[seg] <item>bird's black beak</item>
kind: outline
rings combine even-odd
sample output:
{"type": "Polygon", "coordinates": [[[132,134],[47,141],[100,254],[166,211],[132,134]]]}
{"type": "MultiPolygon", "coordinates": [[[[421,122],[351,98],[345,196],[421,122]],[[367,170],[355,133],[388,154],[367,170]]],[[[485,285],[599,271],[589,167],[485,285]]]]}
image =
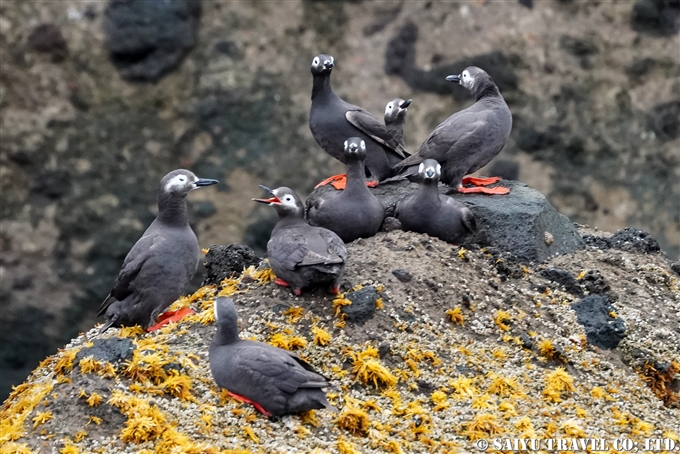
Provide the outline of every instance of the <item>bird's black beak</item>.
{"type": "Polygon", "coordinates": [[[193,183],[196,187],[200,187],[207,186],[220,183],[218,182],[220,181],[213,179],[203,179],[199,178],[198,180],[194,181],[194,183],[193,183]]]}
{"type": "Polygon", "coordinates": [[[334,67],[334,63],[331,61],[325,61],[324,64],[323,64],[326,69],[332,69],[334,67]]]}
{"type": "Polygon", "coordinates": [[[434,178],[435,174],[436,173],[434,169],[430,168],[429,168],[425,170],[425,177],[429,179],[434,178]]]}
{"type": "Polygon", "coordinates": [[[459,75],[450,75],[446,77],[446,80],[452,82],[460,83],[461,79],[461,76],[459,75]]]}
{"type": "Polygon", "coordinates": [[[405,109],[409,107],[412,102],[412,99],[408,99],[400,104],[399,107],[401,109],[405,109]]]}
{"type": "Polygon", "coordinates": [[[349,152],[354,153],[356,153],[358,150],[358,145],[354,143],[350,144],[349,143],[348,148],[349,152]]]}
{"type": "Polygon", "coordinates": [[[274,203],[281,203],[280,199],[277,198],[273,190],[263,185],[258,185],[259,187],[273,196],[272,198],[266,199],[253,198],[252,200],[257,202],[269,204],[274,203]]]}

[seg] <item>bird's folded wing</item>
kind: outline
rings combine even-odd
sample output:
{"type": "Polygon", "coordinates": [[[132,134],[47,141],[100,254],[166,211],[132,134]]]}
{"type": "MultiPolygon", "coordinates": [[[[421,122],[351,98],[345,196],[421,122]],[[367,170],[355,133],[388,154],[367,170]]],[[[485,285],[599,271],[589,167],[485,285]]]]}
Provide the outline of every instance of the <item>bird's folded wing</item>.
{"type": "Polygon", "coordinates": [[[394,138],[384,125],[375,117],[369,112],[361,109],[347,111],[345,115],[346,119],[354,126],[380,143],[394,151],[404,159],[410,155],[394,138]]]}
{"type": "Polygon", "coordinates": [[[322,385],[314,386],[306,370],[295,361],[291,359],[285,351],[279,352],[277,348],[271,347],[272,348],[250,350],[245,354],[239,356],[238,366],[249,374],[254,383],[262,382],[266,382],[285,392],[292,393],[296,391],[300,388],[309,387],[322,387],[322,385]]]}
{"type": "Polygon", "coordinates": [[[307,253],[308,249],[307,239],[301,234],[295,234],[287,232],[285,237],[278,237],[271,239],[268,245],[268,251],[270,255],[274,257],[287,269],[292,270],[302,263],[307,253]]]}

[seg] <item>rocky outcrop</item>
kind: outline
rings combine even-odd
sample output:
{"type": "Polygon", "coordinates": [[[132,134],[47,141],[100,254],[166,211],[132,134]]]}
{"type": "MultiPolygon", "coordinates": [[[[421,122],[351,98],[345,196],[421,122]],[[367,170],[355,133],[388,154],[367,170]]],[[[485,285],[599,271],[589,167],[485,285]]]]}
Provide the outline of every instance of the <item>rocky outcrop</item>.
{"type": "Polygon", "coordinates": [[[167,171],[182,166],[225,184],[206,191],[191,203],[191,217],[202,246],[244,242],[262,254],[275,214],[250,203],[259,183],[290,186],[302,193],[310,191],[315,183],[343,168],[319,149],[306,126],[311,85],[310,65],[313,55],[326,51],[335,55],[334,88],[342,97],[381,116],[386,101],[397,96],[414,98],[405,132],[407,148],[413,151],[439,122],[473,101],[436,77],[470,63],[485,65],[503,84],[504,94],[513,113],[515,127],[507,147],[491,166],[545,194],[552,205],[575,221],[613,231],[629,225],[649,231],[670,256],[678,257],[677,153],[680,130],[678,120],[677,1],[643,0],[636,2],[534,2],[532,10],[517,2],[477,2],[455,5],[439,2],[185,2],[88,2],[65,0],[56,2],[9,2],[0,10],[0,51],[3,57],[0,85],[0,177],[2,229],[0,263],[0,340],[1,396],[8,392],[10,383],[18,383],[43,357],[95,323],[94,313],[113,283],[124,256],[153,218],[156,184],[167,171]],[[407,59],[386,58],[392,39],[408,35],[398,40],[407,59]],[[150,16],[149,27],[139,25],[150,16]]]}
{"type": "MultiPolygon", "coordinates": [[[[197,313],[151,334],[137,328],[111,329],[102,335],[94,328],[48,359],[4,402],[2,444],[10,452],[58,451],[111,453],[125,451],[218,453],[227,450],[348,453],[476,451],[475,440],[502,438],[544,439],[629,438],[642,444],[644,439],[676,439],[680,411],[680,293],[663,254],[627,249],[588,247],[519,268],[517,274],[497,265],[505,259],[481,250],[468,250],[423,235],[395,230],[350,243],[342,295],[333,296],[316,289],[296,297],[289,289],[277,286],[266,262],[181,299],[173,307],[189,306],[197,313]],[[240,314],[241,335],[295,351],[330,379],[329,400],[337,408],[270,420],[216,387],[209,372],[207,349],[215,330],[212,303],[218,294],[233,298],[240,314]],[[574,276],[569,288],[563,287],[564,275],[574,276]]],[[[207,258],[207,269],[223,269],[234,264],[232,256],[213,254],[207,258]]],[[[608,240],[614,237],[583,229],[578,233],[608,240]]]]}

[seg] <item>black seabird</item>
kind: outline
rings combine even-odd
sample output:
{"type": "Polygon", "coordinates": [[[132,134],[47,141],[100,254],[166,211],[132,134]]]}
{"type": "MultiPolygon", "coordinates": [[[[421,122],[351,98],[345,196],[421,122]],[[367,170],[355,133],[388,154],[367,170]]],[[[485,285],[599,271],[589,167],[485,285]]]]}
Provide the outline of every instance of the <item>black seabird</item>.
{"type": "MultiPolygon", "coordinates": [[[[320,54],[313,59],[311,70],[313,77],[312,101],[309,118],[309,125],[313,136],[322,149],[345,164],[342,143],[349,137],[358,137],[366,142],[367,154],[365,164],[368,180],[376,184],[395,174],[394,166],[410,154],[396,141],[381,122],[369,112],[357,106],[347,103],[335,94],[331,88],[330,77],[334,62],[333,56],[320,54]]],[[[330,182],[339,183],[333,185],[339,189],[343,187],[343,179],[336,176],[324,181],[320,185],[330,182]]]]}
{"type": "Polygon", "coordinates": [[[260,342],[239,339],[238,315],[233,301],[226,297],[217,297],[214,304],[215,317],[217,329],[209,348],[209,357],[210,369],[215,382],[219,387],[227,389],[232,397],[251,404],[264,415],[275,417],[327,407],[331,407],[322,388],[330,386],[328,379],[316,371],[312,366],[289,351],[260,342]]]}
{"type": "Polygon", "coordinates": [[[127,255],[114,286],[110,293],[101,305],[97,315],[105,315],[105,323],[100,333],[111,327],[140,325],[151,330],[171,321],[176,321],[186,314],[185,310],[164,319],[161,324],[151,328],[159,314],[182,295],[196,271],[199,259],[199,246],[196,236],[188,223],[185,197],[190,192],[197,188],[218,183],[217,180],[197,178],[191,171],[180,169],[168,173],[161,180],[157,195],[158,215],[127,255]]]}
{"type": "Polygon", "coordinates": [[[434,159],[427,159],[419,165],[418,174],[420,181],[418,189],[415,193],[405,197],[397,203],[395,210],[395,216],[401,223],[402,229],[430,235],[447,242],[455,244],[464,239],[467,235],[475,232],[477,228],[475,220],[469,209],[463,204],[445,195],[438,194],[438,184],[441,171],[441,167],[434,159]]]}
{"type": "Polygon", "coordinates": [[[406,176],[416,174],[416,166],[426,159],[435,159],[442,165],[441,181],[452,187],[452,191],[468,193],[474,192],[490,194],[506,194],[510,191],[504,187],[488,188],[484,187],[466,188],[461,185],[469,183],[484,186],[500,181],[500,177],[483,178],[463,177],[480,169],[498,154],[507,142],[512,126],[512,117],[509,109],[492,78],[480,68],[472,66],[467,68],[459,75],[448,76],[447,80],[459,83],[474,94],[476,101],[473,105],[452,115],[439,125],[422,145],[417,153],[397,164],[396,169],[411,167],[402,174],[406,176]]]}
{"type": "Polygon", "coordinates": [[[412,99],[404,100],[400,98],[396,98],[387,103],[385,110],[384,117],[385,125],[388,131],[401,146],[405,148],[403,133],[404,126],[406,119],[407,109],[412,102],[412,99]]]}
{"type": "Polygon", "coordinates": [[[295,192],[285,186],[273,190],[261,185],[262,189],[270,193],[272,197],[268,199],[252,199],[255,201],[268,204],[275,208],[279,216],[279,220],[272,231],[270,239],[266,245],[270,264],[277,277],[276,284],[290,287],[296,295],[300,295],[302,290],[309,287],[327,286],[333,294],[339,292],[338,286],[343,276],[347,251],[343,242],[337,234],[324,228],[311,226],[304,220],[304,208],[301,201],[295,192]]]}
{"type": "Polygon", "coordinates": [[[357,137],[351,137],[344,142],[344,160],[347,164],[347,178],[346,187],[342,192],[332,191],[327,192],[307,201],[307,218],[311,225],[323,227],[333,231],[346,243],[353,241],[358,238],[366,238],[375,235],[379,230],[384,218],[385,208],[378,198],[370,192],[365,183],[364,160],[366,156],[366,146],[365,141],[357,137]]]}

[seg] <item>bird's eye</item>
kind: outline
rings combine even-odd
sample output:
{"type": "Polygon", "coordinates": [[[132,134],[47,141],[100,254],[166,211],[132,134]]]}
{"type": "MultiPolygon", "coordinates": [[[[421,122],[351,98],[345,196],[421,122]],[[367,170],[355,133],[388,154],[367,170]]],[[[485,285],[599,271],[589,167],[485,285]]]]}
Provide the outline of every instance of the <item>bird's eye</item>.
{"type": "Polygon", "coordinates": [[[181,176],[178,178],[180,182],[185,182],[186,180],[187,179],[183,176],[181,176]]]}
{"type": "Polygon", "coordinates": [[[283,199],[287,202],[291,202],[292,201],[292,197],[291,196],[287,196],[283,199]]]}
{"type": "Polygon", "coordinates": [[[464,73],[463,71],[463,78],[465,78],[469,77],[469,75],[466,70],[464,73]]]}
{"type": "Polygon", "coordinates": [[[389,104],[388,104],[387,108],[391,110],[393,107],[391,103],[389,104]]]}
{"type": "Polygon", "coordinates": [[[313,66],[318,66],[320,61],[318,57],[315,57],[313,61],[313,66]]]}

